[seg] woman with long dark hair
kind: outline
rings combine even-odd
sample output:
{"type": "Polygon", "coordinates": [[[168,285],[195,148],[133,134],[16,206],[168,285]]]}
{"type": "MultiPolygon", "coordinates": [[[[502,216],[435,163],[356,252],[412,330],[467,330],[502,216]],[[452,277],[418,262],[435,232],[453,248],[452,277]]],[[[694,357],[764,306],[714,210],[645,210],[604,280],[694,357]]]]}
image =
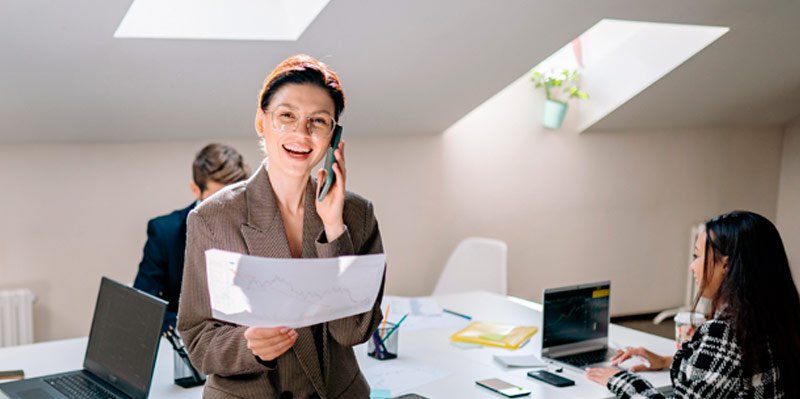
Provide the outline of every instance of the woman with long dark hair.
{"type": "MultiPolygon", "coordinates": [[[[800,398],[800,298],[792,277],[783,243],[775,226],[763,216],[747,211],[734,211],[709,220],[697,240],[691,267],[699,288],[695,306],[702,296],[710,300],[712,319],[701,325],[690,341],[683,343],[673,357],[664,357],[641,348],[630,348],[620,352],[611,360],[614,366],[634,356],[646,357],[650,367],[639,366],[636,370],[657,370],[670,367],[675,397],[706,398],[800,398]]],[[[645,380],[633,373],[615,368],[597,368],[587,370],[587,378],[606,386],[619,397],[663,398],[664,396],[645,380]]]]}

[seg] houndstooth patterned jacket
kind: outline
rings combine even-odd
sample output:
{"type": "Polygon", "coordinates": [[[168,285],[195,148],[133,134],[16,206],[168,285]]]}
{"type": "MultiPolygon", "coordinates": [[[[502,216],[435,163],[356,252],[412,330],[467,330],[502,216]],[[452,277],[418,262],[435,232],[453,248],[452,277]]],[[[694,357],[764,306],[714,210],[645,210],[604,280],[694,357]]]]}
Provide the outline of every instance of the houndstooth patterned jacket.
{"type": "MultiPolygon", "coordinates": [[[[765,398],[784,398],[783,393],[778,386],[779,371],[773,363],[769,348],[765,347],[766,360],[758,372],[752,375],[744,375],[741,349],[735,340],[734,331],[728,323],[720,319],[713,319],[703,324],[691,340],[683,344],[676,353],[670,370],[674,391],[669,397],[698,399],[717,398],[750,398],[754,399],[765,398]]],[[[606,386],[619,398],[666,398],[645,379],[626,371],[622,371],[611,378],[606,386]]]]}

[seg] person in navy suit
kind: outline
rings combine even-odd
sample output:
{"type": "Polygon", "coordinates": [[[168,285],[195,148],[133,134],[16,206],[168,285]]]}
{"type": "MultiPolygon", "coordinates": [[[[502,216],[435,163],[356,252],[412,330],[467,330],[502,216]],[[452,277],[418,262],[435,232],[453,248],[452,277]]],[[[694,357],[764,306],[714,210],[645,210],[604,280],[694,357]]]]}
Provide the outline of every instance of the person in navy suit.
{"type": "Polygon", "coordinates": [[[189,184],[196,201],[185,208],[151,219],[147,227],[147,240],[144,247],[143,254],[134,283],[135,288],[151,294],[169,302],[162,330],[166,331],[169,327],[175,327],[182,280],[186,239],[186,222],[189,212],[199,203],[229,184],[245,180],[249,174],[249,168],[244,164],[242,156],[233,148],[227,145],[211,143],[198,152],[193,163],[193,180],[189,184]]]}

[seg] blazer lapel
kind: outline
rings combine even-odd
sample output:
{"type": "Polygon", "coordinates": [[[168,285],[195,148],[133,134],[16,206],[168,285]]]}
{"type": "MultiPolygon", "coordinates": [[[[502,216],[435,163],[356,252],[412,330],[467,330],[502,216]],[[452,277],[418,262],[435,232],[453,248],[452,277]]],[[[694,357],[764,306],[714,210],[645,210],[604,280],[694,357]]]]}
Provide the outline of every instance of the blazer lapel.
{"type": "Polygon", "coordinates": [[[303,231],[302,254],[302,258],[317,258],[316,241],[318,236],[324,227],[321,220],[316,211],[316,183],[314,179],[310,179],[306,188],[304,210],[303,231]]]}
{"type": "MultiPolygon", "coordinates": [[[[292,258],[280,211],[265,168],[263,164],[247,183],[246,196],[248,218],[247,222],[241,226],[241,231],[250,255],[277,258],[292,258]]],[[[297,341],[292,349],[306,374],[321,397],[326,398],[327,392],[323,379],[315,342],[311,328],[299,328],[297,341]]],[[[319,232],[322,225],[316,213],[314,201],[314,188],[310,182],[306,191],[306,198],[304,212],[304,219],[302,253],[303,258],[316,258],[316,249],[314,243],[316,239],[314,231],[319,232]],[[309,204],[313,213],[309,214],[309,204]]]]}
{"type": "Polygon", "coordinates": [[[246,192],[246,202],[248,217],[246,223],[241,226],[241,230],[249,255],[277,258],[292,258],[282,219],[265,167],[262,165],[247,183],[246,192]]]}

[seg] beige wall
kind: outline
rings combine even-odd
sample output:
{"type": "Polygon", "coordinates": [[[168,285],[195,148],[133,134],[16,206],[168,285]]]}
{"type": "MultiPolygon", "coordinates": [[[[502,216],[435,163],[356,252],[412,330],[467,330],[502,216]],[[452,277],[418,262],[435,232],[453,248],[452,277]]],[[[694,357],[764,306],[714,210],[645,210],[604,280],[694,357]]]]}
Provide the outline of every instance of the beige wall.
{"type": "Polygon", "coordinates": [[[798,118],[787,127],[784,138],[777,212],[777,224],[786,248],[795,283],[800,288],[800,118],[798,118]]]}
{"type": "MultiPolygon", "coordinates": [[[[775,218],[783,131],[714,129],[665,132],[648,131],[575,134],[542,130],[529,106],[537,100],[521,89],[505,91],[442,135],[383,138],[348,137],[348,187],[374,201],[389,261],[387,293],[419,296],[430,292],[449,253],[461,238],[473,235],[497,237],[509,243],[509,287],[512,294],[537,300],[542,287],[611,278],[615,287],[613,307],[616,314],[651,311],[682,303],[690,226],[706,217],[735,208],[747,208],[775,218]]],[[[192,156],[206,141],[169,143],[0,145],[0,183],[5,190],[0,200],[0,288],[27,286],[37,293],[35,324],[36,341],[87,335],[100,275],[131,282],[140,259],[147,219],[190,203],[188,184],[192,156]]],[[[226,142],[241,150],[249,164],[256,166],[261,156],[253,139],[226,142]]]]}
{"type": "MultiPolygon", "coordinates": [[[[0,182],[3,188],[0,207],[4,213],[0,227],[0,287],[31,287],[39,299],[35,305],[35,337],[36,341],[87,335],[100,277],[104,274],[129,284],[133,281],[146,236],[146,223],[149,218],[189,205],[193,199],[188,185],[191,177],[191,161],[204,142],[189,143],[7,145],[0,145],[0,182]]],[[[250,164],[258,154],[256,139],[230,143],[241,150],[250,164]]]]}
{"type": "MultiPolygon", "coordinates": [[[[193,200],[188,186],[191,175],[190,166],[194,155],[207,141],[158,143],[106,144],[0,145],[0,186],[4,187],[0,200],[0,288],[31,287],[38,298],[35,307],[35,341],[87,335],[100,276],[106,275],[124,282],[132,282],[142,253],[148,219],[188,205],[193,200]]],[[[374,200],[390,262],[388,291],[423,295],[429,288],[425,282],[438,272],[427,267],[440,261],[436,220],[441,213],[439,195],[435,192],[441,185],[441,140],[437,136],[375,139],[348,139],[349,188],[374,200]]],[[[240,150],[249,164],[254,167],[260,163],[261,157],[255,138],[224,142],[240,150]]]]}
{"type": "Polygon", "coordinates": [[[464,235],[486,235],[505,240],[509,245],[509,294],[539,301],[543,289],[547,287],[610,279],[613,285],[612,312],[618,315],[660,310],[682,304],[687,280],[690,227],[716,214],[735,209],[749,209],[775,220],[783,129],[711,129],[676,131],[592,132],[579,135],[570,129],[577,121],[569,119],[561,131],[544,130],[539,122],[542,99],[524,76],[451,127],[444,135],[446,198],[444,247],[451,247],[464,235]]]}

